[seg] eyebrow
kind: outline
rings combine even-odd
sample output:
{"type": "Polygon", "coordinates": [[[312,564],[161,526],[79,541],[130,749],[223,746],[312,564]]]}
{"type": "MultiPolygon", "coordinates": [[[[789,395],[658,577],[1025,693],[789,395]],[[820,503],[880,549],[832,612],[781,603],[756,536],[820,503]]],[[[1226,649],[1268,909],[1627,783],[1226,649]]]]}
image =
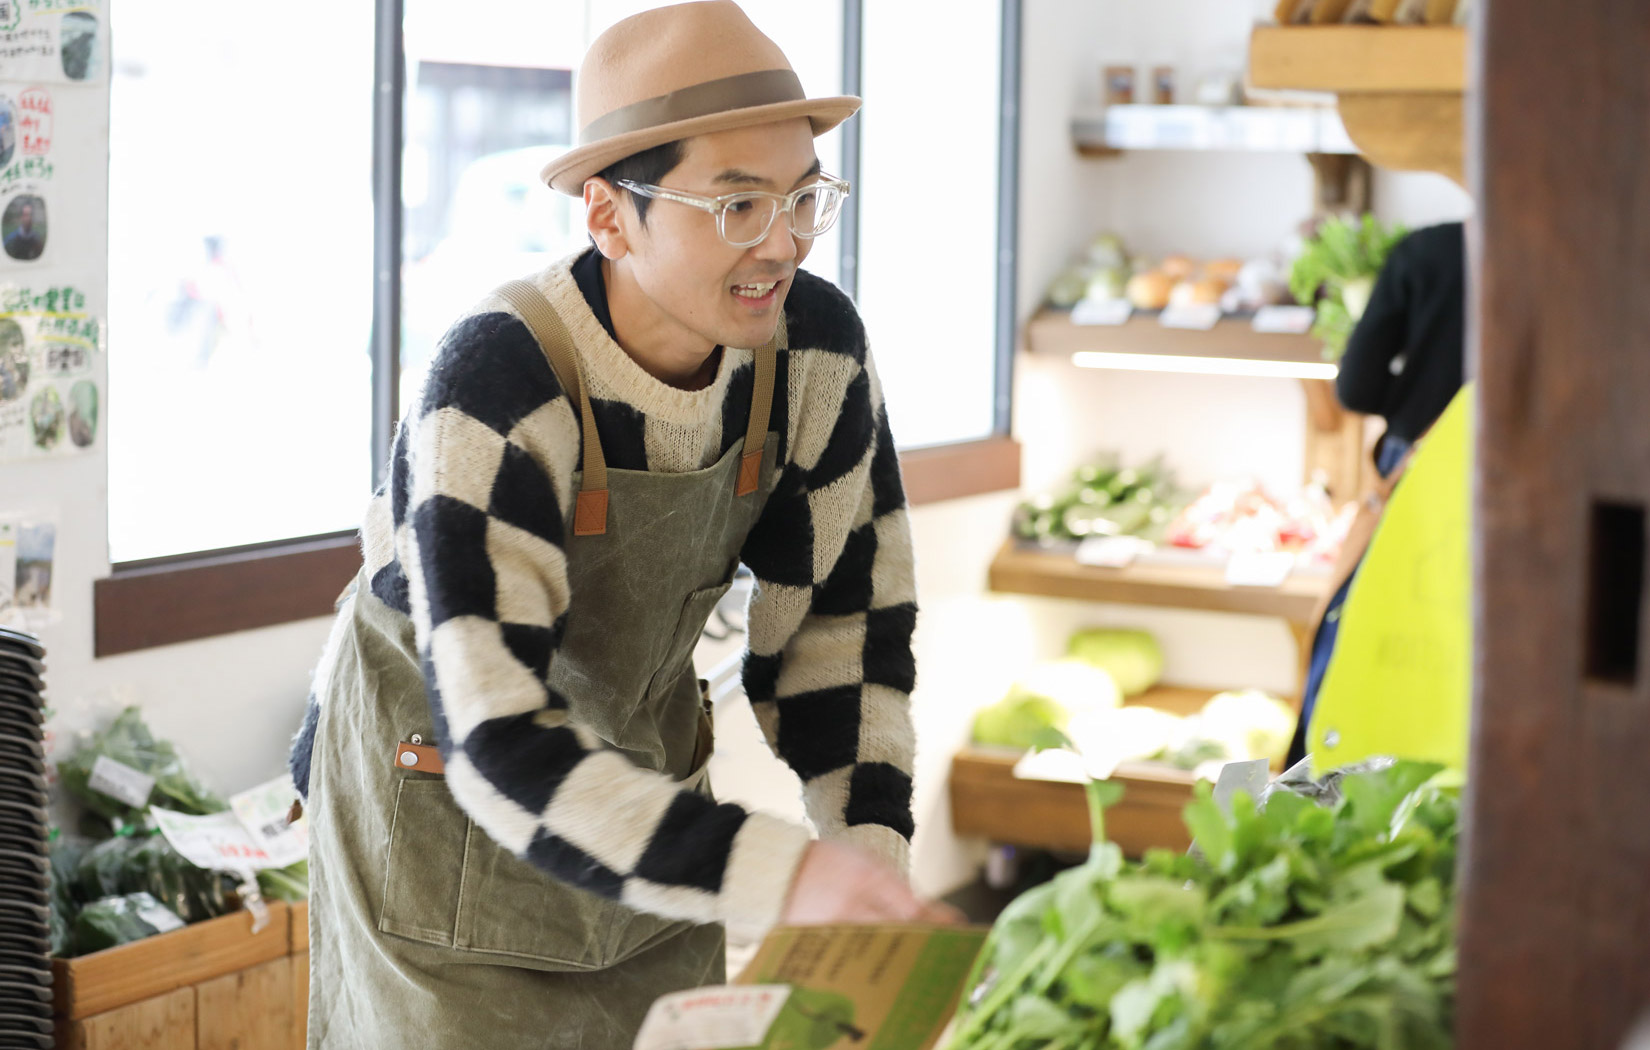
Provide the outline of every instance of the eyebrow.
{"type": "MultiPolygon", "coordinates": [[[[771,180],[740,169],[728,169],[717,175],[713,181],[719,184],[763,186],[772,186],[771,180]]],[[[821,162],[817,157],[808,170],[794,182],[793,186],[798,185],[807,179],[819,174],[822,170],[821,162]]]]}

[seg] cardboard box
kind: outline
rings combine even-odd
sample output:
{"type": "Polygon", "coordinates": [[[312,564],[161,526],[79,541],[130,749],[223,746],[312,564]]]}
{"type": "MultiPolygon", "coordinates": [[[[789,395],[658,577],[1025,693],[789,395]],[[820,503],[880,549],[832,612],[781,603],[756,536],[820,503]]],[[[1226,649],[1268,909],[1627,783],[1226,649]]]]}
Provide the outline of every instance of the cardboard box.
{"type": "Polygon", "coordinates": [[[966,979],[988,932],[986,928],[898,925],[784,927],[771,932],[735,985],[677,993],[660,999],[651,1010],[634,1047],[643,1050],[931,1050],[956,1009],[966,979]]]}

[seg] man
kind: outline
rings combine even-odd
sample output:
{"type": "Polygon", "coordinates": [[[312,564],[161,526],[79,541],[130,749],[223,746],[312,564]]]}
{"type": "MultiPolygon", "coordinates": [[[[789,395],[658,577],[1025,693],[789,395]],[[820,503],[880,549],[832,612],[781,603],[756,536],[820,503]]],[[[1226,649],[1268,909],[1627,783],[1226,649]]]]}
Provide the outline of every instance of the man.
{"type": "Polygon", "coordinates": [[[31,199],[25,199],[20,203],[18,225],[4,240],[4,248],[8,255],[19,260],[35,260],[42,254],[44,246],[44,236],[34,228],[34,207],[31,199]]]}
{"type": "Polygon", "coordinates": [[[854,307],[838,289],[798,269],[815,237],[833,224],[846,186],[820,172],[812,140],[857,109],[857,98],[806,99],[783,54],[728,0],[644,12],[613,27],[592,44],[578,79],[581,144],[543,172],[555,191],[583,195],[594,249],[502,290],[450,329],[396,441],[390,479],[372,502],[362,534],[366,567],[342,603],[292,765],[312,813],[311,1047],[629,1047],[647,1007],[663,992],[723,981],[723,925],[751,937],[777,922],[951,919],[951,911],[916,900],[904,881],[911,822],[913,571],[904,496],[877,375],[854,307]],[[690,659],[696,638],[741,560],[755,573],[744,686],[771,746],[800,776],[818,842],[802,827],[711,799],[703,775],[712,736],[690,659]]]}

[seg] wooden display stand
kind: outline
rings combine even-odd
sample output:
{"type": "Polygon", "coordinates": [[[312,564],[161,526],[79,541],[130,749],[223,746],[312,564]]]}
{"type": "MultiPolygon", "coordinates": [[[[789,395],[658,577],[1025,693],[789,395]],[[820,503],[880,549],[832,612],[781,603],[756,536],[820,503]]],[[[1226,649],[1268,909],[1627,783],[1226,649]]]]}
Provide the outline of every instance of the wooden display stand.
{"type": "Polygon", "coordinates": [[[58,1048],[64,1050],[296,1050],[304,1045],[308,978],[307,903],[292,907],[280,902],[269,902],[269,924],[254,934],[249,913],[238,912],[131,944],[76,958],[53,961],[58,1048]]]}

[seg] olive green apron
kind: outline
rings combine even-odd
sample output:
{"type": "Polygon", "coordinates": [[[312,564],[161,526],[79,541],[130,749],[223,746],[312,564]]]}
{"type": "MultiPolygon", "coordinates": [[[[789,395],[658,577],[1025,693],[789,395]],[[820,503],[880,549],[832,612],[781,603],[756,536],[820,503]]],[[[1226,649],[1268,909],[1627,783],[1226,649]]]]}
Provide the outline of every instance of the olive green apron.
{"type": "MultiPolygon", "coordinates": [[[[362,571],[339,610],[334,661],[318,675],[325,683],[310,773],[311,971],[308,1041],[311,1048],[459,1047],[629,1049],[646,1010],[660,994],[724,981],[724,930],[642,914],[546,876],[496,843],[455,804],[441,775],[422,771],[402,743],[433,745],[436,739],[411,621],[374,597],[362,571]]],[[[751,432],[711,468],[680,474],[605,469],[567,333],[537,290],[514,282],[500,291],[527,319],[579,410],[587,434],[575,528],[565,547],[573,603],[547,683],[570,701],[572,717],[643,768],[663,772],[704,793],[711,727],[691,656],[707,618],[730,584],[742,546],[778,476],[767,421],[779,334],[759,352],[751,432]]]]}

